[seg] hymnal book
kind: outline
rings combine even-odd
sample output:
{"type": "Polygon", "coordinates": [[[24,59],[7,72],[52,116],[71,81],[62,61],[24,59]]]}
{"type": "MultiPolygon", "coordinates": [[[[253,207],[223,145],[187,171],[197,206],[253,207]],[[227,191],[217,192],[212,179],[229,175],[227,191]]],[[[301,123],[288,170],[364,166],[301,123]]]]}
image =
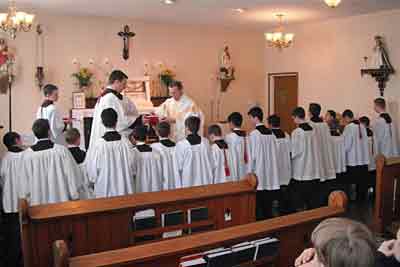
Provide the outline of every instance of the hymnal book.
{"type": "MultiPolygon", "coordinates": [[[[208,208],[206,207],[200,207],[198,208],[188,209],[187,213],[188,223],[191,224],[191,223],[200,221],[204,221],[208,219],[208,208]]],[[[210,226],[203,226],[199,227],[193,228],[188,229],[190,234],[197,232],[205,231],[210,229],[210,226]]]]}
{"type": "Polygon", "coordinates": [[[256,249],[254,257],[254,261],[258,260],[262,258],[275,256],[278,254],[280,241],[278,239],[274,238],[268,238],[259,240],[251,242],[256,246],[256,249]]]}
{"type": "Polygon", "coordinates": [[[251,262],[254,260],[255,253],[256,251],[256,246],[253,244],[250,243],[246,244],[239,246],[232,247],[233,258],[234,260],[235,266],[239,266],[239,265],[244,263],[251,262]]]}
{"type": "Polygon", "coordinates": [[[150,209],[148,210],[147,210],[136,212],[133,218],[134,226],[134,230],[137,231],[154,228],[157,227],[157,222],[154,209],[150,209]]]}
{"type": "Polygon", "coordinates": [[[207,263],[207,267],[231,267],[235,265],[234,262],[233,254],[231,249],[226,249],[226,250],[219,252],[211,254],[209,254],[204,257],[207,263]]]}
{"type": "MultiPolygon", "coordinates": [[[[171,212],[169,213],[165,213],[161,215],[161,219],[162,227],[166,227],[170,226],[179,225],[184,223],[184,215],[182,211],[178,210],[178,211],[171,212]]],[[[163,238],[168,238],[181,236],[183,232],[182,230],[178,230],[174,231],[168,232],[163,233],[163,238]]]]}
{"type": "Polygon", "coordinates": [[[183,261],[179,264],[179,267],[207,267],[207,263],[203,257],[202,256],[191,260],[183,261]]]}

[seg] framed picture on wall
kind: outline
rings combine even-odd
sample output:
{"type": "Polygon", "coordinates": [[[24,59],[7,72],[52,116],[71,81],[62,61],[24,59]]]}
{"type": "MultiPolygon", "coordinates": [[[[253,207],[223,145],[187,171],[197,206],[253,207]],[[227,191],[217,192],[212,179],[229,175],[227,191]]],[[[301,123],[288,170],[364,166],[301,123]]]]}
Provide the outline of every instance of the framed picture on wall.
{"type": "Polygon", "coordinates": [[[73,92],[73,108],[76,109],[85,109],[86,107],[86,102],[85,93],[83,92],[73,92]]]}

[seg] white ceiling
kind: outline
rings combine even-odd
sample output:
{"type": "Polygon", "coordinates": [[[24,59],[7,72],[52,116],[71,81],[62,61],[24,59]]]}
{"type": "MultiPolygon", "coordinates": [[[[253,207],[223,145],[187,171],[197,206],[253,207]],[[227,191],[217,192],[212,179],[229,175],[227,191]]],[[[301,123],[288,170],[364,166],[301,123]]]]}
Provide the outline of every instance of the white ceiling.
{"type": "MultiPolygon", "coordinates": [[[[288,23],[302,23],[323,20],[336,17],[342,17],[400,8],[400,0],[343,0],[340,6],[335,9],[328,8],[322,0],[177,0],[177,4],[171,6],[163,4],[158,0],[17,0],[17,6],[21,9],[37,12],[46,11],[54,14],[77,15],[88,15],[114,17],[123,17],[146,21],[169,23],[219,25],[236,27],[242,26],[260,29],[270,27],[276,23],[273,13],[282,12],[287,14],[288,23]],[[242,14],[234,13],[233,8],[245,8],[249,10],[242,14]]],[[[0,6],[4,10],[7,5],[7,0],[0,0],[0,6]]]]}

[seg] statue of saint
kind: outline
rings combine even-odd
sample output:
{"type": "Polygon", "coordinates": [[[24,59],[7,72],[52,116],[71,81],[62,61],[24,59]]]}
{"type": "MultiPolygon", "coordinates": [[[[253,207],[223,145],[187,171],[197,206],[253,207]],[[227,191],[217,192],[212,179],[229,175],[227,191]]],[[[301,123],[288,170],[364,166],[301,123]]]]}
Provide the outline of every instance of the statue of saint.
{"type": "Polygon", "coordinates": [[[222,55],[221,53],[220,64],[220,73],[222,77],[220,78],[233,78],[234,72],[234,68],[232,64],[231,55],[229,49],[230,48],[226,45],[224,48],[222,55]]]}
{"type": "Polygon", "coordinates": [[[385,47],[384,41],[382,36],[375,36],[375,40],[376,44],[374,48],[373,65],[372,67],[376,69],[384,68],[392,70],[394,69],[390,62],[388,54],[385,47]]]}

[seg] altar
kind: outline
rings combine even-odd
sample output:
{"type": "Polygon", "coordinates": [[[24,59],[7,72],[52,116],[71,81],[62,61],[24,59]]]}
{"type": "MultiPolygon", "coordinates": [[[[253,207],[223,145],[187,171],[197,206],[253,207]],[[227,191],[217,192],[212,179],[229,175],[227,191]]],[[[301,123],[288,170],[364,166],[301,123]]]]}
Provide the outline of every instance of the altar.
{"type": "MultiPolygon", "coordinates": [[[[134,102],[140,114],[144,115],[149,113],[154,112],[155,108],[151,100],[151,81],[149,76],[145,76],[128,80],[127,87],[122,94],[127,97],[134,102]]],[[[84,109],[71,109],[72,127],[77,128],[80,132],[82,136],[81,141],[81,149],[87,150],[90,142],[91,126],[92,126],[94,109],[92,108],[88,108],[84,109]]]]}

